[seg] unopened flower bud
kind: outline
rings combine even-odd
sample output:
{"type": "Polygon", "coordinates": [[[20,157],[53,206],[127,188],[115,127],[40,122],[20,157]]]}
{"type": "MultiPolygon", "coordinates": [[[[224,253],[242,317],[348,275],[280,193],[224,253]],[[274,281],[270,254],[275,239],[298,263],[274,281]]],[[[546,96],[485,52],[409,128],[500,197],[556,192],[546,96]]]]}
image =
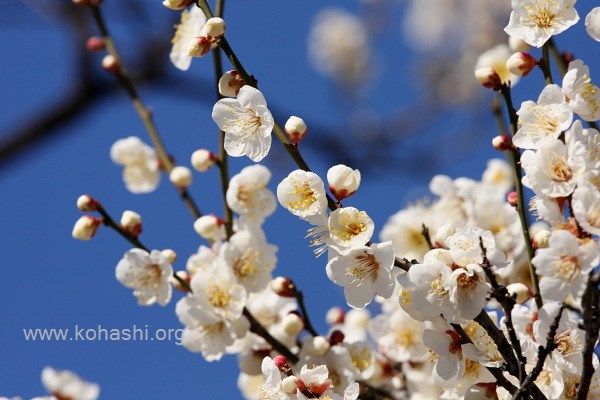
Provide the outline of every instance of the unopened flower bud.
{"type": "Polygon", "coordinates": [[[550,230],[543,229],[541,230],[540,230],[534,235],[533,239],[533,243],[535,247],[539,249],[542,248],[547,248],[549,245],[549,241],[551,234],[550,230]]]}
{"type": "Polygon", "coordinates": [[[345,310],[343,308],[339,307],[332,307],[327,311],[326,316],[326,321],[329,325],[342,324],[344,321],[345,314],[345,310]]]}
{"type": "Polygon", "coordinates": [[[281,371],[283,371],[288,368],[289,368],[286,357],[281,355],[279,355],[273,358],[274,365],[281,371]]]}
{"type": "Polygon", "coordinates": [[[124,230],[136,237],[141,233],[142,229],[142,218],[138,213],[128,210],[123,212],[121,219],[121,225],[124,230]]]}
{"type": "Polygon", "coordinates": [[[507,201],[511,206],[516,207],[518,206],[518,194],[514,191],[512,191],[507,194],[507,201]]]}
{"type": "Polygon", "coordinates": [[[291,279],[283,277],[277,277],[270,281],[270,287],[274,293],[282,297],[295,297],[296,291],[295,285],[291,279]]]}
{"type": "Polygon", "coordinates": [[[504,151],[508,150],[513,149],[512,139],[509,137],[505,135],[499,135],[495,137],[494,137],[492,141],[492,144],[495,149],[499,151],[504,151]]]}
{"type": "Polygon", "coordinates": [[[292,375],[285,378],[281,381],[281,388],[285,393],[292,394],[296,393],[296,392],[298,388],[297,381],[297,377],[292,375]]]}
{"type": "Polygon", "coordinates": [[[527,53],[521,52],[514,53],[507,61],[506,64],[507,69],[514,75],[519,76],[526,76],[535,68],[538,63],[536,59],[527,53]]]}
{"type": "Polygon", "coordinates": [[[330,349],[331,345],[328,339],[322,336],[316,336],[311,339],[310,348],[311,354],[317,356],[322,356],[330,349]]]}
{"type": "Polygon", "coordinates": [[[339,330],[335,330],[331,332],[329,340],[332,347],[333,346],[339,344],[343,342],[345,338],[345,334],[341,331],[339,330]]]}
{"type": "Polygon", "coordinates": [[[340,201],[354,194],[357,190],[361,181],[361,175],[359,170],[354,170],[342,164],[331,167],[328,171],[327,177],[329,188],[338,201],[340,201]]]}
{"type": "Polygon", "coordinates": [[[299,334],[304,328],[304,322],[300,316],[294,313],[290,313],[283,317],[282,321],[282,325],[284,330],[287,335],[291,336],[295,336],[299,334]]]}
{"type": "Polygon", "coordinates": [[[231,70],[224,73],[220,79],[218,84],[219,92],[222,96],[229,97],[235,97],[238,95],[239,91],[245,84],[245,82],[237,70],[231,70]]]}
{"type": "Polygon", "coordinates": [[[194,223],[194,229],[203,239],[215,241],[222,239],[223,235],[223,221],[217,217],[213,215],[206,215],[197,219],[194,223]]]}
{"type": "Polygon", "coordinates": [[[193,1],[194,0],[164,0],[162,4],[166,7],[175,10],[179,10],[185,8],[190,5],[193,1]]]}
{"type": "Polygon", "coordinates": [[[97,210],[99,203],[97,200],[88,195],[81,195],[77,200],[77,206],[81,211],[88,212],[93,212],[97,210]]]}
{"type": "Polygon", "coordinates": [[[102,61],[102,65],[103,69],[112,74],[119,74],[121,66],[119,61],[116,57],[111,54],[109,54],[104,57],[102,61]]]}
{"type": "Polygon", "coordinates": [[[212,40],[204,36],[198,36],[193,39],[190,43],[188,51],[188,55],[192,57],[201,57],[207,54],[211,49],[212,44],[212,40]]]}
{"type": "Polygon", "coordinates": [[[521,39],[513,36],[509,36],[508,45],[511,51],[514,52],[526,52],[531,49],[531,46],[521,39]]]}
{"type": "Polygon", "coordinates": [[[298,144],[307,134],[307,127],[304,121],[300,118],[295,116],[291,116],[285,124],[285,131],[290,140],[295,144],[298,144]]]}
{"type": "Polygon", "coordinates": [[[84,215],[77,220],[74,226],[72,233],[73,238],[81,240],[90,240],[95,234],[98,228],[102,222],[102,219],[94,217],[88,215],[84,215]]]}
{"type": "Polygon", "coordinates": [[[92,36],[87,39],[86,43],[86,47],[88,51],[95,52],[99,51],[105,48],[105,42],[103,38],[96,36],[92,36]]]}
{"type": "Polygon", "coordinates": [[[225,22],[223,19],[216,17],[209,19],[204,26],[202,30],[205,35],[209,38],[216,39],[220,39],[224,35],[226,27],[225,22]]]}
{"type": "Polygon", "coordinates": [[[365,309],[353,309],[348,311],[345,317],[345,324],[349,326],[355,328],[365,329],[370,319],[370,312],[365,309]]]}
{"type": "Polygon", "coordinates": [[[182,166],[177,166],[172,169],[169,178],[172,184],[179,188],[186,188],[190,186],[192,182],[192,174],[189,168],[182,166]]]}
{"type": "Polygon", "coordinates": [[[172,265],[173,264],[175,263],[177,259],[177,255],[175,251],[171,249],[165,249],[161,251],[162,255],[166,257],[172,265]]]}
{"type": "Polygon", "coordinates": [[[516,302],[521,304],[528,300],[533,296],[529,288],[525,285],[521,283],[514,283],[507,286],[507,289],[510,295],[516,295],[516,302]]]}
{"type": "Polygon", "coordinates": [[[491,67],[483,67],[475,70],[475,76],[478,81],[485,87],[497,91],[499,91],[502,85],[501,79],[497,72],[491,67]]]}
{"type": "Polygon", "coordinates": [[[187,271],[181,270],[183,271],[176,271],[175,274],[179,279],[172,276],[168,278],[174,288],[184,293],[189,293],[189,285],[191,281],[191,275],[187,271]],[[186,285],[182,283],[182,282],[188,283],[186,285]]]}
{"type": "Polygon", "coordinates": [[[197,171],[202,172],[206,171],[211,168],[213,164],[217,161],[217,156],[208,150],[204,149],[200,149],[191,154],[191,164],[197,171]]]}

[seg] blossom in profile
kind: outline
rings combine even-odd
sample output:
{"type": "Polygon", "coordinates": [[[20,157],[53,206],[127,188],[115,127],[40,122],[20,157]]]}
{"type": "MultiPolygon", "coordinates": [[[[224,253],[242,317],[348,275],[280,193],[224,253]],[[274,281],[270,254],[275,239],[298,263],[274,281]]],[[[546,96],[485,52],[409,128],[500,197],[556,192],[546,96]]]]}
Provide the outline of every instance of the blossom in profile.
{"type": "Polygon", "coordinates": [[[227,98],[219,100],[213,108],[212,118],[221,130],[225,132],[225,150],[232,157],[248,156],[252,161],[259,162],[268,154],[271,146],[271,134],[274,124],[274,120],[267,106],[266,100],[260,91],[250,86],[246,85],[240,89],[236,99],[227,98]]]}
{"type": "MultiPolygon", "coordinates": [[[[181,17],[181,22],[176,27],[175,35],[172,40],[172,48],[169,57],[175,67],[183,71],[188,70],[191,64],[192,57],[189,53],[189,49],[195,38],[201,35],[202,30],[207,20],[202,10],[194,5],[188,10],[183,10],[181,17]]],[[[174,3],[187,3],[185,2],[177,1],[174,3]]],[[[191,2],[187,1],[188,5],[191,2]]]]}
{"type": "Polygon", "coordinates": [[[149,253],[144,250],[135,248],[127,251],[116,267],[116,276],[117,280],[127,287],[134,289],[134,295],[138,300],[138,305],[150,305],[157,303],[163,306],[167,304],[171,299],[172,289],[169,279],[173,273],[173,269],[169,260],[161,251],[153,250],[149,253]]]}
{"type": "Polygon", "coordinates": [[[110,152],[110,157],[114,163],[124,166],[123,177],[127,190],[133,193],[146,193],[154,191],[159,184],[160,176],[159,164],[156,152],[153,148],[142,142],[138,137],[131,136],[127,138],[118,140],[112,145],[110,152]]]}
{"type": "Polygon", "coordinates": [[[65,370],[56,370],[50,367],[46,367],[42,370],[41,379],[44,386],[50,393],[58,399],[81,400],[94,400],[98,399],[100,393],[100,389],[98,385],[94,383],[87,382],[83,380],[73,372],[65,370]]]}
{"type": "Polygon", "coordinates": [[[551,1],[543,0],[511,0],[512,10],[508,24],[504,29],[507,34],[521,39],[530,45],[536,47],[541,47],[545,43],[554,35],[561,33],[579,21],[579,16],[574,7],[576,0],[555,0],[551,1]]]}
{"type": "Polygon", "coordinates": [[[600,117],[600,90],[596,85],[591,82],[589,67],[580,60],[575,60],[569,63],[568,70],[563,79],[563,91],[568,100],[569,107],[585,121],[597,121],[600,117]]]}

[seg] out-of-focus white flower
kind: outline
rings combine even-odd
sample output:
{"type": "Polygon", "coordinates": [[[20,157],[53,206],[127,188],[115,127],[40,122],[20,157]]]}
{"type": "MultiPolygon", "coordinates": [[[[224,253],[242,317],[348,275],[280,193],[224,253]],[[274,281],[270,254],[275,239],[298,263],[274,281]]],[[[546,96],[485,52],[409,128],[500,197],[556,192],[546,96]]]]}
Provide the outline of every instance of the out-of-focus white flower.
{"type": "Polygon", "coordinates": [[[591,241],[581,244],[570,232],[562,230],[555,230],[549,240],[549,248],[538,249],[532,262],[537,268],[538,274],[542,276],[540,283],[540,288],[543,298],[554,301],[563,301],[570,294],[577,298],[581,294],[586,282],[585,276],[600,262],[600,254],[597,243],[591,241]]]}
{"type": "Polygon", "coordinates": [[[331,8],[323,11],[316,17],[308,39],[308,50],[312,63],[318,71],[342,84],[350,84],[355,85],[361,83],[367,76],[371,57],[369,49],[367,28],[357,17],[342,9],[331,8]]]}
{"type": "Polygon", "coordinates": [[[352,207],[346,207],[337,209],[330,214],[328,222],[328,226],[331,239],[338,248],[341,248],[337,251],[343,251],[353,247],[362,246],[370,240],[374,229],[374,224],[370,217],[364,211],[360,211],[352,207]]]}
{"type": "Polygon", "coordinates": [[[279,203],[293,214],[308,221],[314,221],[314,217],[322,219],[326,211],[327,205],[327,200],[323,182],[319,176],[312,172],[308,172],[301,170],[294,170],[277,186],[277,196],[279,203]]]}
{"type": "Polygon", "coordinates": [[[565,100],[562,90],[558,85],[548,85],[542,90],[537,103],[530,101],[526,101],[522,103],[521,108],[516,112],[519,116],[519,128],[513,139],[515,146],[526,149],[537,149],[546,140],[550,138],[557,139],[563,131],[570,127],[573,118],[573,114],[565,100]]]}
{"type": "Polygon", "coordinates": [[[513,87],[518,81],[520,76],[509,70],[507,66],[507,61],[511,58],[512,54],[507,44],[499,44],[480,55],[475,65],[475,70],[487,67],[492,68],[498,75],[502,83],[505,84],[511,83],[513,87]]]}
{"type": "Polygon", "coordinates": [[[508,43],[510,50],[514,52],[526,52],[530,50],[531,48],[532,47],[523,40],[517,37],[513,36],[509,36],[508,43]]]}
{"type": "Polygon", "coordinates": [[[224,238],[225,233],[224,224],[222,220],[217,217],[213,215],[204,215],[196,220],[193,225],[195,231],[203,238],[207,240],[214,241],[220,240],[224,238]]]}
{"type": "Polygon", "coordinates": [[[228,190],[226,195],[227,203],[232,210],[242,216],[247,220],[257,224],[262,224],[265,218],[273,213],[276,208],[276,202],[275,197],[271,191],[266,187],[271,179],[271,172],[265,167],[261,165],[251,165],[241,170],[241,172],[231,178],[228,190]]]}
{"type": "Polygon", "coordinates": [[[514,178],[514,174],[512,168],[505,160],[497,159],[492,159],[487,162],[486,168],[482,175],[482,182],[488,183],[497,188],[504,193],[508,192],[515,185],[514,178]]]}
{"type": "Polygon", "coordinates": [[[340,164],[330,168],[327,173],[327,177],[329,188],[333,195],[340,201],[354,194],[357,190],[361,181],[361,175],[358,169],[354,170],[344,165],[340,164]]]}
{"type": "Polygon", "coordinates": [[[218,84],[219,92],[222,96],[227,97],[236,97],[239,93],[240,89],[245,85],[245,82],[237,70],[231,70],[224,73],[220,79],[218,84]]]}
{"type": "Polygon", "coordinates": [[[97,230],[103,221],[102,219],[94,217],[88,215],[84,215],[77,220],[73,228],[72,233],[73,238],[80,240],[90,240],[96,234],[97,230]]]}
{"type": "Polygon", "coordinates": [[[569,63],[568,70],[563,79],[563,91],[568,100],[569,107],[585,121],[597,121],[600,117],[600,89],[592,83],[590,78],[589,67],[583,64],[582,60],[575,60],[569,63]]]}
{"type": "Polygon", "coordinates": [[[237,382],[237,386],[245,400],[261,400],[260,394],[260,390],[261,386],[265,384],[265,379],[262,374],[256,375],[250,375],[243,372],[240,372],[237,382]]]}
{"type": "Polygon", "coordinates": [[[216,259],[217,255],[211,248],[201,245],[196,253],[191,255],[188,260],[186,264],[186,269],[189,273],[193,275],[197,270],[204,269],[208,269],[216,259]]]}
{"type": "Polygon", "coordinates": [[[590,37],[596,41],[600,41],[600,7],[594,7],[588,14],[585,19],[585,24],[586,30],[590,37]]]}
{"type": "Polygon", "coordinates": [[[354,308],[363,308],[370,303],[376,294],[384,298],[388,298],[392,295],[395,284],[395,280],[390,276],[395,260],[394,251],[391,241],[379,244],[373,244],[369,247],[354,247],[346,255],[342,255],[332,258],[326,266],[327,275],[333,282],[343,287],[347,303],[354,308]]]}
{"type": "Polygon", "coordinates": [[[429,218],[431,215],[430,211],[424,205],[415,205],[402,210],[390,217],[382,229],[380,235],[380,240],[385,241],[391,241],[394,247],[397,256],[409,259],[410,260],[414,259],[421,261],[426,253],[430,250],[429,245],[422,233],[424,224],[431,229],[429,218]]]}
{"type": "Polygon", "coordinates": [[[113,162],[124,166],[123,177],[126,187],[131,193],[147,193],[156,189],[160,180],[159,165],[155,150],[141,141],[138,137],[131,136],[127,138],[118,140],[113,144],[110,150],[110,155],[113,162]]]}
{"type": "Polygon", "coordinates": [[[167,258],[158,250],[153,250],[149,253],[141,249],[131,249],[125,253],[124,257],[118,263],[116,269],[116,276],[117,280],[127,287],[134,288],[134,296],[138,298],[138,305],[151,305],[157,302],[163,306],[167,304],[171,298],[172,289],[169,280],[173,272],[171,264],[167,258]]]}
{"type": "Polygon", "coordinates": [[[191,154],[191,164],[197,171],[202,172],[206,171],[212,167],[218,159],[216,155],[210,151],[205,149],[200,149],[191,154]]]}
{"type": "Polygon", "coordinates": [[[252,161],[259,162],[268,154],[271,146],[271,134],[274,124],[273,118],[267,107],[266,100],[260,91],[247,85],[240,89],[236,99],[220,99],[213,108],[212,117],[221,130],[225,132],[225,149],[230,156],[237,157],[247,155],[252,161]]]}
{"type": "Polygon", "coordinates": [[[194,0],[163,0],[163,5],[168,8],[175,10],[177,10],[185,8],[190,5],[193,1],[194,0]]]}
{"type": "Polygon", "coordinates": [[[289,139],[296,145],[306,136],[308,132],[306,124],[301,118],[295,116],[291,116],[286,122],[285,127],[285,131],[289,139]]]}
{"type": "Polygon", "coordinates": [[[56,397],[60,399],[83,400],[94,400],[98,399],[101,390],[97,384],[84,381],[71,371],[64,370],[60,371],[46,366],[42,371],[41,376],[42,383],[46,389],[56,397]]]}
{"type": "MultiPolygon", "coordinates": [[[[203,28],[206,22],[206,18],[203,12],[200,8],[194,5],[188,10],[183,10],[181,17],[181,22],[177,25],[175,35],[172,40],[173,45],[169,57],[175,67],[183,71],[188,70],[191,64],[192,58],[189,54],[189,48],[195,37],[200,36],[203,28]]],[[[164,5],[170,8],[179,9],[187,7],[192,2],[189,0],[183,1],[179,0],[163,1],[164,5]],[[165,3],[170,3],[178,8],[170,7],[165,3]]]]}
{"type": "Polygon", "coordinates": [[[590,233],[596,235],[600,235],[600,193],[596,187],[590,184],[586,184],[575,189],[572,198],[572,204],[574,215],[581,227],[590,233]]]}
{"type": "Polygon", "coordinates": [[[490,383],[477,383],[469,387],[465,393],[464,400],[497,400],[498,398],[496,391],[496,384],[492,382],[490,383]]]}
{"type": "Polygon", "coordinates": [[[555,0],[551,1],[527,0],[511,0],[512,10],[509,22],[505,29],[506,34],[520,38],[529,44],[536,47],[540,47],[553,36],[562,32],[579,21],[579,16],[574,7],[576,0],[555,0]]]}

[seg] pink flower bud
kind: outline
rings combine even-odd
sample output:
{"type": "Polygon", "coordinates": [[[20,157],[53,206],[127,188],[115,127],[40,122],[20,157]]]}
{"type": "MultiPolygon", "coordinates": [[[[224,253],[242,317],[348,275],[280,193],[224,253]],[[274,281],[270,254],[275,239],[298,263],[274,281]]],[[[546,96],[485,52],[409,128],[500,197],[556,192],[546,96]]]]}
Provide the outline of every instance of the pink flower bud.
{"type": "Polygon", "coordinates": [[[90,240],[96,233],[98,228],[103,221],[101,218],[98,218],[86,215],[79,218],[76,222],[73,229],[72,234],[73,238],[80,240],[90,240]]]}
{"type": "Polygon", "coordinates": [[[88,195],[81,195],[77,200],[77,206],[81,211],[88,212],[92,212],[96,211],[99,205],[99,202],[95,199],[88,195]]]}
{"type": "Polygon", "coordinates": [[[200,149],[192,153],[191,160],[192,165],[197,171],[202,172],[206,171],[212,167],[218,159],[216,155],[208,150],[204,149],[200,149]]]}
{"type": "Polygon", "coordinates": [[[274,365],[280,370],[283,371],[289,368],[286,357],[282,356],[283,355],[279,355],[273,358],[274,365]]]}
{"type": "Polygon", "coordinates": [[[121,66],[119,60],[114,56],[110,54],[108,54],[103,58],[102,63],[102,67],[108,72],[115,75],[120,73],[121,66]]]}
{"type": "Polygon", "coordinates": [[[516,207],[517,207],[518,203],[518,196],[516,192],[514,191],[513,191],[507,194],[507,201],[511,206],[516,207]]]}
{"type": "Polygon", "coordinates": [[[285,131],[290,140],[295,144],[298,144],[307,134],[307,127],[304,121],[300,118],[295,116],[291,116],[287,121],[285,125],[285,131]]]}
{"type": "Polygon", "coordinates": [[[330,309],[329,309],[326,314],[326,322],[330,325],[340,324],[344,323],[345,315],[346,313],[344,309],[340,307],[334,307],[330,309]]]}
{"type": "Polygon", "coordinates": [[[343,332],[339,330],[335,330],[331,332],[329,341],[332,346],[342,343],[344,340],[345,336],[343,332]]]}
{"type": "Polygon", "coordinates": [[[507,60],[506,65],[507,69],[514,75],[519,76],[526,76],[535,68],[539,61],[527,53],[520,52],[515,53],[507,60]]]}
{"type": "Polygon", "coordinates": [[[236,97],[241,89],[245,84],[245,82],[239,73],[235,70],[231,70],[224,73],[224,75],[220,78],[218,86],[219,88],[219,92],[222,96],[229,97],[236,97]]]}
{"type": "Polygon", "coordinates": [[[499,135],[495,137],[494,137],[492,141],[492,144],[495,149],[499,151],[504,151],[513,149],[512,139],[510,137],[503,135],[499,135]]]}
{"type": "Polygon", "coordinates": [[[130,234],[135,237],[139,236],[142,231],[142,220],[141,216],[137,213],[132,211],[127,210],[123,212],[120,222],[123,229],[130,234]]]}
{"type": "Polygon", "coordinates": [[[478,81],[485,87],[496,91],[500,90],[502,86],[502,82],[500,77],[494,69],[490,67],[478,68],[480,69],[475,70],[475,76],[478,81]]]}
{"type": "Polygon", "coordinates": [[[86,47],[88,51],[95,52],[99,51],[105,48],[105,42],[103,38],[97,36],[93,36],[93,37],[88,38],[86,43],[86,47]]]}
{"type": "Polygon", "coordinates": [[[283,277],[277,277],[270,281],[270,286],[274,293],[282,297],[295,297],[296,291],[295,285],[291,279],[283,277]]]}

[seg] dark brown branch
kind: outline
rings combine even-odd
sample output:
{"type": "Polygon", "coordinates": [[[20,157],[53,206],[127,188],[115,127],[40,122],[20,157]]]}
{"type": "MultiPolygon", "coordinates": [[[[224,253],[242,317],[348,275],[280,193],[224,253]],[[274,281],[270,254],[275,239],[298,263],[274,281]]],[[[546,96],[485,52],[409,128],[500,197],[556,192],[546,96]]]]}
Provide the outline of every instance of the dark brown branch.
{"type": "Polygon", "coordinates": [[[577,400],[586,400],[594,373],[594,367],[593,363],[594,355],[594,349],[598,341],[600,329],[600,291],[598,287],[600,280],[600,272],[594,273],[590,273],[585,291],[582,297],[581,303],[583,312],[583,327],[586,333],[585,343],[583,353],[583,369],[581,379],[577,393],[577,400]]]}

